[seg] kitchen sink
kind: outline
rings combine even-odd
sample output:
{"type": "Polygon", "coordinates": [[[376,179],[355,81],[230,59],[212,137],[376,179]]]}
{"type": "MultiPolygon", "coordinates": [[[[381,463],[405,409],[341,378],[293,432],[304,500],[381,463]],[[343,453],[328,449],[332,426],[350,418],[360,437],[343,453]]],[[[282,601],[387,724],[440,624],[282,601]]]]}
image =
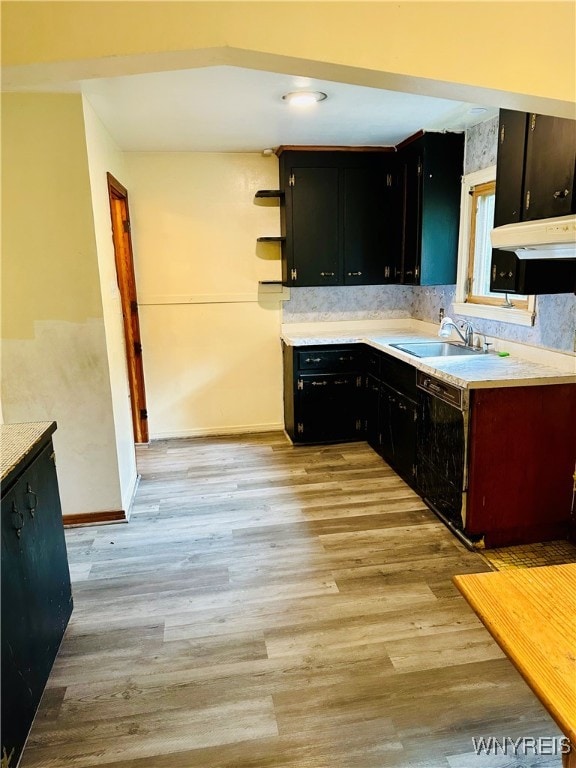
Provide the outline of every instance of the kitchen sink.
{"type": "Polygon", "coordinates": [[[481,351],[456,343],[448,342],[432,341],[430,342],[396,343],[390,345],[390,346],[420,358],[427,357],[473,355],[483,354],[481,351]]]}

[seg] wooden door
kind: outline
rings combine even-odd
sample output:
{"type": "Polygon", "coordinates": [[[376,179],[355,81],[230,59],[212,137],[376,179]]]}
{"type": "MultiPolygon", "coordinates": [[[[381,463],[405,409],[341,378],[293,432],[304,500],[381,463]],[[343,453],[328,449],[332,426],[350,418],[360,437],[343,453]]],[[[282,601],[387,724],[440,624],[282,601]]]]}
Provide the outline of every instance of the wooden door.
{"type": "Polygon", "coordinates": [[[148,443],[148,428],[141,341],[139,324],[138,307],[130,230],[130,222],[127,190],[109,173],[107,174],[116,268],[123,316],[132,417],[135,443],[148,443]]]}

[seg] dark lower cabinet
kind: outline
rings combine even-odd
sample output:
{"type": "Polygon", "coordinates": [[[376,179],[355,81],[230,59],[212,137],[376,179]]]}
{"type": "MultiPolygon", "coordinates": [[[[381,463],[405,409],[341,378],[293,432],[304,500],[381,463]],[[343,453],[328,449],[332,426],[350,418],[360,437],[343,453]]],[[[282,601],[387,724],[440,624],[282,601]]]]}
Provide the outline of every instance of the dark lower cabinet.
{"type": "Polygon", "coordinates": [[[368,442],[395,470],[403,478],[413,486],[416,480],[416,450],[417,408],[415,396],[416,375],[413,367],[383,353],[371,351],[367,353],[366,362],[372,373],[366,374],[364,387],[366,438],[368,442]]]}
{"type": "Polygon", "coordinates": [[[34,454],[25,459],[2,489],[1,619],[2,623],[1,661],[2,673],[1,687],[2,765],[16,766],[23,748],[72,610],[72,596],[52,442],[48,435],[43,446],[36,446],[34,454]]]}
{"type": "Polygon", "coordinates": [[[339,347],[293,347],[283,344],[284,386],[284,411],[286,431],[294,443],[317,443],[359,439],[364,437],[363,378],[363,354],[359,344],[339,347]]]}

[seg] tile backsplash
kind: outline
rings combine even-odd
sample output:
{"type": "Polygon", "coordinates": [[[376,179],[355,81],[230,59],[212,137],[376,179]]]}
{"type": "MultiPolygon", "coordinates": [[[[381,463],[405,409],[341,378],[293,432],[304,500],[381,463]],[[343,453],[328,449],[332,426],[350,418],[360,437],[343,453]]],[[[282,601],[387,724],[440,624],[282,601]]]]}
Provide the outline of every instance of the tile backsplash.
{"type": "Polygon", "coordinates": [[[291,299],[283,303],[283,323],[355,320],[371,320],[409,318],[411,316],[412,292],[411,287],[396,285],[369,286],[305,287],[290,289],[291,299]]]}
{"type": "MultiPolygon", "coordinates": [[[[439,308],[443,307],[446,314],[456,319],[461,316],[453,312],[455,285],[420,287],[390,285],[386,286],[354,286],[303,288],[291,288],[291,299],[283,303],[283,323],[327,321],[412,318],[437,323],[439,308]]],[[[574,337],[576,326],[576,296],[571,294],[537,296],[535,326],[530,327],[473,318],[473,326],[479,332],[494,337],[562,351],[574,351],[574,337]]],[[[469,128],[466,135],[464,168],[466,174],[493,165],[496,161],[498,130],[498,117],[469,128]]]]}

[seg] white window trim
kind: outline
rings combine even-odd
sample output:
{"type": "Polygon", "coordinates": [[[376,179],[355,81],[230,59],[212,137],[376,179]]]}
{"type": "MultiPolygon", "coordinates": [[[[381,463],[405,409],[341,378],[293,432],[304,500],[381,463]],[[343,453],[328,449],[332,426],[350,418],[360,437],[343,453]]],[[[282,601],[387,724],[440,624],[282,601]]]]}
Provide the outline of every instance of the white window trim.
{"type": "Polygon", "coordinates": [[[536,301],[534,296],[527,296],[528,306],[524,309],[502,307],[494,305],[485,305],[473,303],[466,301],[466,284],[468,272],[470,225],[472,198],[470,192],[476,185],[496,180],[496,165],[488,167],[462,176],[457,277],[456,293],[453,306],[455,313],[474,317],[526,326],[534,326],[536,301]]]}

